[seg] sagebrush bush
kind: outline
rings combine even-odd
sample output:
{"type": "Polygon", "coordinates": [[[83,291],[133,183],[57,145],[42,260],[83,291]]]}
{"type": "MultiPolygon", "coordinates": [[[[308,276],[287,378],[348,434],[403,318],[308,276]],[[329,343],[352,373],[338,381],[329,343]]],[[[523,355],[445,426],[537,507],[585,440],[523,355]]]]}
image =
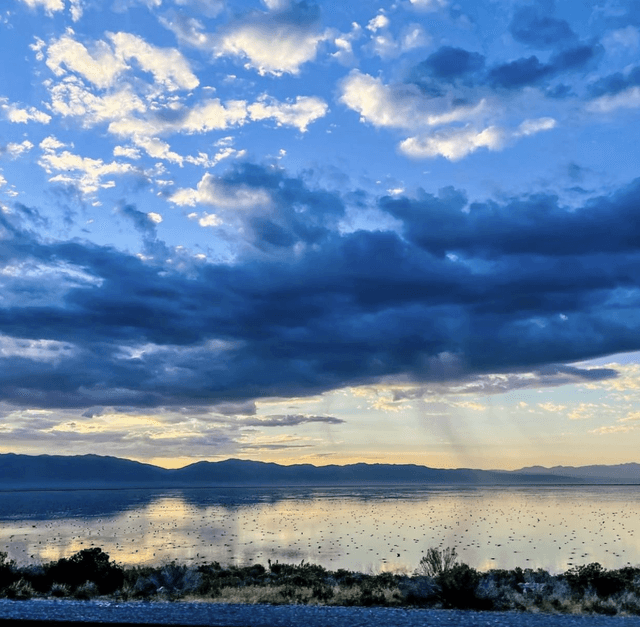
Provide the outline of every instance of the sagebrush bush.
{"type": "Polygon", "coordinates": [[[92,581],[87,581],[84,583],[77,587],[73,593],[74,598],[81,600],[89,600],[99,595],[99,590],[97,585],[92,581]]]}
{"type": "Polygon", "coordinates": [[[8,560],[8,553],[0,551],[0,590],[12,584],[15,580],[15,562],[11,560],[8,560]]]}
{"type": "Polygon", "coordinates": [[[66,584],[74,589],[88,581],[94,582],[101,594],[111,594],[120,588],[124,582],[124,573],[122,568],[109,560],[109,556],[99,548],[91,548],[83,550],[69,558],[62,558],[56,562],[45,566],[45,572],[51,583],[56,582],[66,584]]]}
{"type": "Polygon", "coordinates": [[[446,548],[442,550],[435,548],[429,548],[424,556],[420,560],[418,567],[414,574],[425,576],[436,577],[453,568],[456,564],[457,553],[455,548],[446,548]]]}
{"type": "Polygon", "coordinates": [[[412,576],[391,573],[369,574],[341,569],[332,572],[319,565],[275,563],[223,567],[217,561],[195,567],[173,562],[159,566],[140,566],[125,569],[110,561],[109,556],[98,548],[92,548],[48,564],[19,567],[0,551],[0,596],[15,599],[27,599],[39,595],[90,599],[110,593],[118,600],[204,598],[216,602],[341,605],[350,606],[410,606],[488,610],[505,610],[616,615],[640,615],[640,568],[627,567],[609,571],[596,563],[574,567],[555,577],[542,569],[496,569],[481,573],[466,564],[457,562],[455,549],[429,549],[412,576]]]}
{"type": "Polygon", "coordinates": [[[433,577],[417,575],[412,577],[402,577],[398,583],[398,589],[405,600],[408,604],[420,606],[430,605],[437,601],[440,592],[440,588],[433,577]]]}
{"type": "Polygon", "coordinates": [[[11,583],[6,590],[6,596],[11,599],[16,600],[26,600],[30,599],[34,596],[35,592],[30,582],[22,578],[11,583]]]}
{"type": "Polygon", "coordinates": [[[70,596],[70,588],[65,584],[55,583],[51,586],[50,593],[51,596],[61,598],[70,596]]]}

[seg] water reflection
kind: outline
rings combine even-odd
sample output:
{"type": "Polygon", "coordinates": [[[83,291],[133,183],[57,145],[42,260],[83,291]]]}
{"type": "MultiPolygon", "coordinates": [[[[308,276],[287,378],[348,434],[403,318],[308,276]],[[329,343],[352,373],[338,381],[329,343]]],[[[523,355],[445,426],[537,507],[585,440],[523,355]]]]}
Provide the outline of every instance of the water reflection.
{"type": "Polygon", "coordinates": [[[0,493],[0,547],[19,563],[54,560],[91,546],[100,546],[116,561],[125,565],[154,564],[175,560],[187,563],[218,562],[241,564],[272,561],[313,562],[332,569],[343,568],[371,571],[404,569],[412,571],[428,547],[456,547],[461,560],[479,569],[529,567],[561,572],[573,565],[597,561],[609,569],[640,564],[640,548],[634,538],[640,524],[640,489],[636,486],[577,486],[462,488],[387,487],[381,488],[320,488],[66,491],[0,493]]]}

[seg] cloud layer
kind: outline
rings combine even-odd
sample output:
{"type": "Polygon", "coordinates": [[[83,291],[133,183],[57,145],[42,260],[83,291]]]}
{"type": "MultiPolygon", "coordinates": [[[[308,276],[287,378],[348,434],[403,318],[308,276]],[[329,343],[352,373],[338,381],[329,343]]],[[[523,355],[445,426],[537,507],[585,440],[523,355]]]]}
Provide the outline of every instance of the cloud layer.
{"type": "MultiPolygon", "coordinates": [[[[39,407],[86,407],[104,404],[153,407],[306,394],[397,377],[423,382],[464,378],[474,374],[537,367],[640,347],[637,335],[636,242],[640,225],[635,218],[639,180],[608,196],[593,199],[577,210],[566,209],[552,196],[514,198],[502,203],[468,203],[463,192],[447,187],[436,196],[422,192],[416,199],[399,196],[378,198],[378,208],[399,220],[403,230],[338,232],[338,219],[344,215],[344,201],[336,194],[314,191],[303,181],[253,165],[229,171],[225,177],[203,179],[196,196],[225,215],[231,204],[247,247],[235,264],[193,264],[187,275],[110,248],[78,242],[46,242],[23,228],[17,214],[2,214],[3,301],[0,322],[9,342],[22,342],[23,351],[4,351],[0,390],[2,401],[39,407]]],[[[153,239],[158,219],[129,205],[120,210],[140,230],[153,239]]]]}

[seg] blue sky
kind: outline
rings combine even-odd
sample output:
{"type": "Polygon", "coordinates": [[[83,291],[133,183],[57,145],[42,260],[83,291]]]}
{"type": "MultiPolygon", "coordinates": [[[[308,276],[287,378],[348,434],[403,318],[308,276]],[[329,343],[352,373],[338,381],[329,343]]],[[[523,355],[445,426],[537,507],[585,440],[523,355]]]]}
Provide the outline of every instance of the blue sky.
{"type": "Polygon", "coordinates": [[[231,456],[289,463],[385,462],[492,468],[637,461],[640,427],[640,371],[639,208],[640,10],[633,0],[593,2],[404,0],[392,2],[291,2],[287,0],[8,0],[0,16],[0,452],[120,455],[170,466],[231,456]]]}

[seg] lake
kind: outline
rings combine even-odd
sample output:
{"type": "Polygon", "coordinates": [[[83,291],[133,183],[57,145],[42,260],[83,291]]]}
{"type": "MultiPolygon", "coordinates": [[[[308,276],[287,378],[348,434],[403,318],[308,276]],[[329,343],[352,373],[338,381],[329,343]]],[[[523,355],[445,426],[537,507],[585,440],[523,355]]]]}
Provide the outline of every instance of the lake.
{"type": "Polygon", "coordinates": [[[559,573],[575,565],[598,562],[608,569],[640,564],[640,486],[561,486],[491,487],[376,487],[256,488],[137,490],[89,490],[0,492],[0,549],[20,564],[56,560],[88,547],[99,546],[121,565],[159,564],[174,560],[189,564],[217,561],[223,564],[267,564],[267,560],[298,563],[303,560],[333,569],[343,568],[368,572],[413,571],[428,547],[456,547],[460,560],[479,569],[529,567],[559,573]]]}

